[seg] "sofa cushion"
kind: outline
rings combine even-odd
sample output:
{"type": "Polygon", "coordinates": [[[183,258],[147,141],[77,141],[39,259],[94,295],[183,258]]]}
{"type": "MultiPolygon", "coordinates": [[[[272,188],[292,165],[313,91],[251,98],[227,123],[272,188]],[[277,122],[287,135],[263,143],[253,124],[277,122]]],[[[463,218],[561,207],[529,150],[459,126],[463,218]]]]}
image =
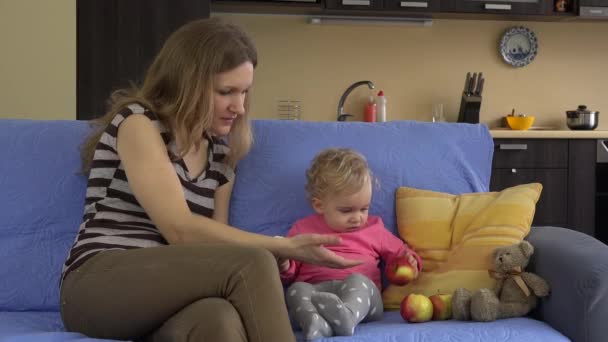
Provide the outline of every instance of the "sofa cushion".
{"type": "MultiPolygon", "coordinates": [[[[565,342],[570,340],[543,322],[528,318],[517,318],[486,322],[436,321],[424,323],[405,323],[397,311],[393,311],[384,313],[384,318],[378,322],[371,322],[358,325],[353,336],[316,339],[315,342],[435,342],[495,342],[516,341],[520,342],[531,341],[556,342],[565,342]]],[[[298,341],[305,341],[298,333],[298,341]]]]}
{"type": "Polygon", "coordinates": [[[396,234],[394,195],[399,186],[411,186],[456,194],[467,192],[488,191],[493,150],[493,141],[485,125],[399,121],[372,124],[360,122],[317,122],[270,120],[253,121],[254,144],[250,153],[239,163],[231,202],[230,223],[236,227],[269,235],[284,235],[293,222],[313,213],[304,191],[305,171],[314,156],[321,150],[328,147],[351,147],[362,153],[367,159],[372,170],[379,181],[379,185],[375,187],[370,210],[371,214],[381,216],[387,228],[396,234]]]}
{"type": "Polygon", "coordinates": [[[511,187],[499,192],[482,192],[457,195],[405,187],[398,189],[396,196],[398,227],[400,235],[422,258],[423,269],[418,279],[404,286],[390,285],[383,293],[385,307],[389,309],[397,309],[405,295],[412,293],[424,294],[428,296],[438,293],[452,293],[456,288],[463,287],[473,291],[482,288],[494,288],[495,280],[489,276],[488,271],[492,266],[491,254],[495,248],[520,242],[529,232],[542,187],[538,182],[511,187]]]}
{"type": "Polygon", "coordinates": [[[90,338],[80,333],[66,332],[63,326],[59,312],[0,312],[0,341],[5,342],[61,342],[66,341],[89,342],[116,341],[114,340],[100,339],[90,338]]]}
{"type": "Polygon", "coordinates": [[[62,265],[73,242],[83,214],[86,178],[78,173],[80,169],[79,146],[89,129],[88,123],[81,121],[54,121],[0,120],[0,214],[0,310],[58,310],[59,282],[62,265]]]}
{"type": "MultiPolygon", "coordinates": [[[[526,341],[566,342],[568,339],[545,323],[528,318],[505,319],[489,323],[459,322],[453,321],[433,322],[421,324],[409,324],[404,322],[397,312],[387,312],[381,321],[357,325],[355,336],[326,338],[315,340],[317,342],[333,341],[366,342],[408,342],[457,341],[480,342],[526,341]]],[[[89,338],[77,333],[69,333],[64,331],[59,313],[55,312],[0,312],[0,341],[7,342],[53,342],[66,341],[99,342],[112,340],[105,340],[89,338]]],[[[301,334],[297,332],[298,341],[304,341],[301,334]]]]}

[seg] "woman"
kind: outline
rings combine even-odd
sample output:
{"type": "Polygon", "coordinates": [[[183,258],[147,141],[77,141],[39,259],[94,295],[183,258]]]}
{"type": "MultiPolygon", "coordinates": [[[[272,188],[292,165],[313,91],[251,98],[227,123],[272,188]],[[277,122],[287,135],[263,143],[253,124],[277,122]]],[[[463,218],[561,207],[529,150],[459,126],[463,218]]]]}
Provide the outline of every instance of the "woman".
{"type": "Polygon", "coordinates": [[[84,220],[64,266],[61,288],[61,312],[66,329],[99,338],[124,339],[142,339],[153,341],[289,341],[294,339],[286,310],[275,258],[287,258],[334,267],[350,267],[360,262],[342,258],[325,249],[322,245],[340,243],[335,237],[308,235],[281,239],[245,232],[227,225],[229,203],[234,177],[234,167],[251,145],[251,130],[246,114],[249,90],[253,82],[253,72],[257,62],[257,52],[249,37],[239,28],[216,19],[187,23],[170,36],[150,67],[141,88],[114,94],[111,110],[99,122],[99,130],[88,138],[83,148],[83,168],[89,174],[84,220]]]}

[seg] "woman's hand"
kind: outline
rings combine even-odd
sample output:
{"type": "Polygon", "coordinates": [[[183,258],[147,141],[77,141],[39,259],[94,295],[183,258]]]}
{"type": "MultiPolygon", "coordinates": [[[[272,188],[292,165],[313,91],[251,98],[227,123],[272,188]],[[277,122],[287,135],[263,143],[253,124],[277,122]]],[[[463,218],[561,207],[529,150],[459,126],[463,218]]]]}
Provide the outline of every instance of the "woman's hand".
{"type": "Polygon", "coordinates": [[[347,259],[336,254],[324,247],[323,245],[331,245],[340,244],[339,237],[330,235],[310,234],[303,234],[283,239],[285,243],[283,247],[278,251],[279,257],[292,259],[308,263],[321,265],[333,268],[346,268],[355,266],[364,262],[360,260],[347,259]]]}

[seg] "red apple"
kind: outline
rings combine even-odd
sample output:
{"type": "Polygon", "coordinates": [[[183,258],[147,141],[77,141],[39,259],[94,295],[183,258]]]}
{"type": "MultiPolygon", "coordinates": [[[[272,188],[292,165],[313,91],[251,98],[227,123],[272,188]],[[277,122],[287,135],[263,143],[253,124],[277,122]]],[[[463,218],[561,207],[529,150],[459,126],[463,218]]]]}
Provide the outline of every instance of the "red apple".
{"type": "Polygon", "coordinates": [[[432,319],[433,313],[433,306],[431,300],[427,297],[423,295],[419,294],[408,294],[402,301],[400,307],[400,313],[403,319],[409,322],[426,322],[432,319]]]}
{"type": "Polygon", "coordinates": [[[432,320],[446,320],[451,319],[452,315],[452,294],[436,294],[429,297],[433,307],[433,313],[432,320]]]}
{"type": "Polygon", "coordinates": [[[386,275],[389,282],[396,285],[402,286],[407,284],[416,278],[418,274],[418,270],[411,265],[406,257],[396,257],[389,262],[386,267],[386,275]]]}

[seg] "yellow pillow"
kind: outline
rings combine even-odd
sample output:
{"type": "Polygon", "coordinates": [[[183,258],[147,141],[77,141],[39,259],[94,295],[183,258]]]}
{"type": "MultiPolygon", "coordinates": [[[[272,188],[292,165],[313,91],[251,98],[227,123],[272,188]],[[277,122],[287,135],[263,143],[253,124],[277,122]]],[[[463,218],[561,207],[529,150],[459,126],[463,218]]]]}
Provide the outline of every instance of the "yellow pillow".
{"type": "Polygon", "coordinates": [[[482,288],[492,288],[496,282],[488,275],[488,269],[492,267],[491,254],[495,248],[520,242],[529,232],[542,187],[540,183],[530,183],[507,188],[500,192],[472,193],[457,195],[405,187],[398,188],[396,195],[396,209],[399,234],[421,257],[423,265],[422,271],[416,280],[404,286],[389,285],[382,295],[386,310],[398,309],[403,297],[411,293],[420,293],[428,296],[438,293],[452,293],[457,287],[463,287],[472,291],[482,288]]]}

